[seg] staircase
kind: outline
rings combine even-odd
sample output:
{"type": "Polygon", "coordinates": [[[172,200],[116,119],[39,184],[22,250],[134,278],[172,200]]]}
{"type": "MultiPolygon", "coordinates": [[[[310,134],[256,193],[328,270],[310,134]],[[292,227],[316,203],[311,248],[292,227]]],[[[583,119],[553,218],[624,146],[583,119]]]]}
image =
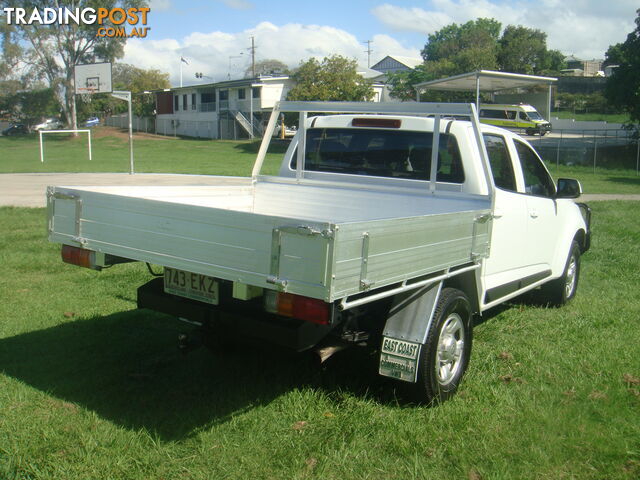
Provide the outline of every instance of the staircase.
{"type": "Polygon", "coordinates": [[[254,137],[261,136],[263,132],[262,131],[261,124],[254,115],[253,120],[253,129],[251,123],[243,113],[239,111],[231,111],[231,113],[235,119],[239,124],[252,138],[254,137]]]}

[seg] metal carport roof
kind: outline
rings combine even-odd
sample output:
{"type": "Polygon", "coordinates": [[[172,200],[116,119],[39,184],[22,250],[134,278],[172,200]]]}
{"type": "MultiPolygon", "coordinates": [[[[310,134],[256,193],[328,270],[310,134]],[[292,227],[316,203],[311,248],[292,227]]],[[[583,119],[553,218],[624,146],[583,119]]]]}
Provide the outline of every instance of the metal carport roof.
{"type": "Polygon", "coordinates": [[[547,107],[548,105],[547,119],[550,115],[551,86],[557,81],[557,78],[486,70],[479,70],[441,79],[415,84],[414,86],[417,92],[417,100],[420,101],[420,92],[427,89],[453,91],[476,91],[476,107],[479,108],[479,97],[481,91],[486,91],[495,92],[503,90],[524,87],[530,87],[536,85],[548,85],[549,89],[547,107]]]}

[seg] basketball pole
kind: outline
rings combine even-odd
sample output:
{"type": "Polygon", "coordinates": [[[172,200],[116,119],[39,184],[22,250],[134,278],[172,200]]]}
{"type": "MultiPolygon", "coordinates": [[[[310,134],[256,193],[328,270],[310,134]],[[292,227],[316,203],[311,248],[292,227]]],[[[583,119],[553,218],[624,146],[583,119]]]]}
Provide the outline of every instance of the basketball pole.
{"type": "Polygon", "coordinates": [[[127,101],[128,103],[128,123],[129,139],[130,161],[130,174],[133,175],[134,173],[134,164],[133,145],[132,122],[132,96],[130,91],[113,91],[111,95],[116,98],[127,101]]]}

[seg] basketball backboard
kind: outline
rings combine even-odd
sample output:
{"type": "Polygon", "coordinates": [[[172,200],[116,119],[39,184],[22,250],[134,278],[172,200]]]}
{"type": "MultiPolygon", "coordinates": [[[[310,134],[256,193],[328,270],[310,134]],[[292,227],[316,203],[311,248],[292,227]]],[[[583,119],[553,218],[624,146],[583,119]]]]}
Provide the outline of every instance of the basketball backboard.
{"type": "Polygon", "coordinates": [[[109,93],[112,92],[112,76],[111,63],[105,62],[106,63],[82,64],[76,65],[74,70],[75,88],[75,94],[109,93]]]}

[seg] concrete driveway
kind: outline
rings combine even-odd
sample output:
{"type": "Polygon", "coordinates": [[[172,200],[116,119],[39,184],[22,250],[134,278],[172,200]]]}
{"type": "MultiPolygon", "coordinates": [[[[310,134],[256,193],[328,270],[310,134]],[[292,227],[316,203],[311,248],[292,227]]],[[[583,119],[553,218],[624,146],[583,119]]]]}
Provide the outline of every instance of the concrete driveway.
{"type": "Polygon", "coordinates": [[[23,174],[0,174],[0,206],[42,207],[46,206],[46,187],[52,185],[56,186],[107,185],[208,185],[224,183],[230,185],[240,185],[249,183],[251,178],[241,177],[214,177],[207,175],[146,174],[106,173],[27,173],[23,174]]]}
{"type": "MultiPolygon", "coordinates": [[[[250,178],[244,177],[224,177],[204,175],[148,174],[104,173],[27,173],[23,174],[0,174],[0,206],[41,207],[46,206],[46,187],[50,185],[67,186],[96,185],[210,185],[224,183],[230,185],[245,185],[250,182],[250,178]]],[[[580,201],[619,200],[635,200],[640,201],[640,194],[623,195],[617,194],[589,194],[581,196],[580,201]]]]}

